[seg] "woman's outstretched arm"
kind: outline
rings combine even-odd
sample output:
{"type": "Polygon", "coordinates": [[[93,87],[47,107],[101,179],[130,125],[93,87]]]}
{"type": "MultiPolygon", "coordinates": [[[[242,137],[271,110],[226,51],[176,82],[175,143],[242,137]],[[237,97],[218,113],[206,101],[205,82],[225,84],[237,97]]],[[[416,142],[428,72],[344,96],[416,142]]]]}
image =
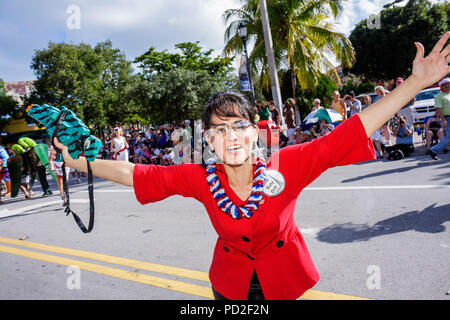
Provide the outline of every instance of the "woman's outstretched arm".
{"type": "MultiPolygon", "coordinates": [[[[103,160],[97,159],[91,162],[90,163],[92,174],[98,177],[124,185],[129,186],[133,186],[133,179],[134,163],[123,161],[103,160]]],[[[62,150],[62,153],[66,166],[79,170],[83,172],[88,172],[86,160],[83,156],[78,159],[73,159],[69,154],[67,146],[61,144],[56,137],[54,141],[56,147],[62,150]]],[[[52,149],[51,159],[54,159],[56,155],[56,151],[52,149]]]]}
{"type": "Polygon", "coordinates": [[[436,44],[428,56],[424,57],[424,49],[423,45],[417,42],[415,43],[417,50],[416,56],[413,62],[413,68],[411,76],[402,84],[382,99],[362,111],[359,115],[365,129],[368,138],[369,137],[415,96],[422,89],[434,84],[450,72],[450,44],[445,46],[450,36],[450,31],[447,31],[436,44]]]}

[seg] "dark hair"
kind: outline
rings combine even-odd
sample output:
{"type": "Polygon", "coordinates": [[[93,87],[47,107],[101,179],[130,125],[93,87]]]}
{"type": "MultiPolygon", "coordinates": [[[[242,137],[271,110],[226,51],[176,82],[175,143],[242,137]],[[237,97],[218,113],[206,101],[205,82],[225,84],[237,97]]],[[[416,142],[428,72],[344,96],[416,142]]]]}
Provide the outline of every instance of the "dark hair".
{"type": "Polygon", "coordinates": [[[249,102],[245,96],[239,93],[235,92],[227,91],[218,92],[209,98],[202,116],[202,121],[205,127],[205,131],[211,127],[211,119],[212,113],[219,117],[242,117],[246,119],[253,124],[255,124],[255,108],[249,102]]]}

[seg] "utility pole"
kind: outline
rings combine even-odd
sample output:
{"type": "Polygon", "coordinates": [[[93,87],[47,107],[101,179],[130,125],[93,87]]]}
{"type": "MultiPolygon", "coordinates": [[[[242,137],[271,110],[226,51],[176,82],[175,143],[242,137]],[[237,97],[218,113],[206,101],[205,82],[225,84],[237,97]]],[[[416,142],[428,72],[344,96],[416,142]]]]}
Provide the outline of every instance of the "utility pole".
{"type": "Polygon", "coordinates": [[[268,63],[271,88],[272,96],[275,106],[278,110],[281,118],[281,125],[285,124],[283,111],[281,107],[282,103],[277,71],[273,51],[273,44],[271,34],[269,21],[268,17],[266,0],[259,0],[262,22],[264,38],[266,54],[268,63]]]}

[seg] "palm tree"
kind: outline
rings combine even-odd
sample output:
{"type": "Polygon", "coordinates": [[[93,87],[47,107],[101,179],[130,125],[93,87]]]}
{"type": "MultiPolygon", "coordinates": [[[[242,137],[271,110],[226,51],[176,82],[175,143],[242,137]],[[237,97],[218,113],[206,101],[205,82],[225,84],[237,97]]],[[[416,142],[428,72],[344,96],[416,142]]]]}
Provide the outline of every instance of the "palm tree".
{"type": "MultiPolygon", "coordinates": [[[[297,84],[303,89],[311,89],[315,87],[321,74],[326,73],[338,83],[340,83],[339,77],[330,59],[330,55],[334,55],[341,63],[342,67],[351,67],[355,57],[353,46],[349,40],[343,34],[333,30],[333,24],[326,20],[331,17],[335,18],[343,9],[343,3],[347,0],[267,0],[267,7],[272,35],[275,60],[278,70],[289,69],[291,73],[292,93],[294,99],[297,84]]],[[[242,51],[242,44],[237,34],[237,28],[240,23],[244,23],[247,27],[248,40],[255,43],[249,57],[251,69],[259,72],[263,87],[268,87],[269,81],[262,26],[259,5],[259,0],[244,0],[241,9],[229,9],[224,12],[223,18],[227,26],[225,33],[226,44],[223,53],[226,57],[242,51]]]]}

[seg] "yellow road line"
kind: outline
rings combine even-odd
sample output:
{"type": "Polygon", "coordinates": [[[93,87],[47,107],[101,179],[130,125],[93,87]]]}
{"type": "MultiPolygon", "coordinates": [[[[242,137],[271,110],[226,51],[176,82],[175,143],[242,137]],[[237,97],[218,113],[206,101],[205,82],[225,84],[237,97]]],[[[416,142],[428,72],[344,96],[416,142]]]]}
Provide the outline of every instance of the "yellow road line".
{"type": "MultiPolygon", "coordinates": [[[[210,288],[197,285],[193,285],[178,281],[165,279],[117,269],[60,257],[43,254],[4,246],[0,246],[0,251],[14,254],[31,258],[64,265],[77,265],[82,269],[115,277],[174,290],[212,299],[213,297],[210,288]],[[190,290],[184,291],[184,285],[189,286],[190,290]],[[199,292],[192,291],[191,288],[199,288],[199,292]],[[61,262],[67,260],[72,262],[68,264],[61,262]],[[84,268],[80,265],[88,266],[90,268],[84,268]],[[172,282],[178,284],[173,287],[172,282]],[[126,276],[122,277],[123,273],[126,276]]],[[[48,245],[37,243],[0,237],[0,242],[35,249],[79,257],[138,269],[198,280],[209,282],[208,272],[204,272],[152,263],[91,252],[48,245]]],[[[301,296],[301,299],[310,300],[368,300],[364,298],[348,295],[310,289],[301,296]]]]}
{"type": "Polygon", "coordinates": [[[323,291],[310,289],[310,290],[306,291],[301,297],[301,299],[310,300],[371,300],[371,299],[354,296],[323,291]]]}
{"type": "Polygon", "coordinates": [[[62,247],[53,246],[42,244],[0,237],[0,242],[35,249],[68,255],[100,261],[108,263],[130,267],[142,270],[155,272],[187,278],[209,282],[209,277],[207,272],[204,272],[181,268],[157,264],[125,258],[118,257],[81,250],[64,248],[62,247]]]}
{"type": "Polygon", "coordinates": [[[59,257],[16,248],[0,245],[0,252],[8,253],[34,259],[62,265],[69,266],[76,266],[83,270],[89,271],[122,279],[147,284],[153,286],[194,295],[206,298],[212,299],[213,297],[212,291],[210,287],[206,287],[174,280],[171,280],[124,270],[94,264],[67,258],[59,257]]]}

